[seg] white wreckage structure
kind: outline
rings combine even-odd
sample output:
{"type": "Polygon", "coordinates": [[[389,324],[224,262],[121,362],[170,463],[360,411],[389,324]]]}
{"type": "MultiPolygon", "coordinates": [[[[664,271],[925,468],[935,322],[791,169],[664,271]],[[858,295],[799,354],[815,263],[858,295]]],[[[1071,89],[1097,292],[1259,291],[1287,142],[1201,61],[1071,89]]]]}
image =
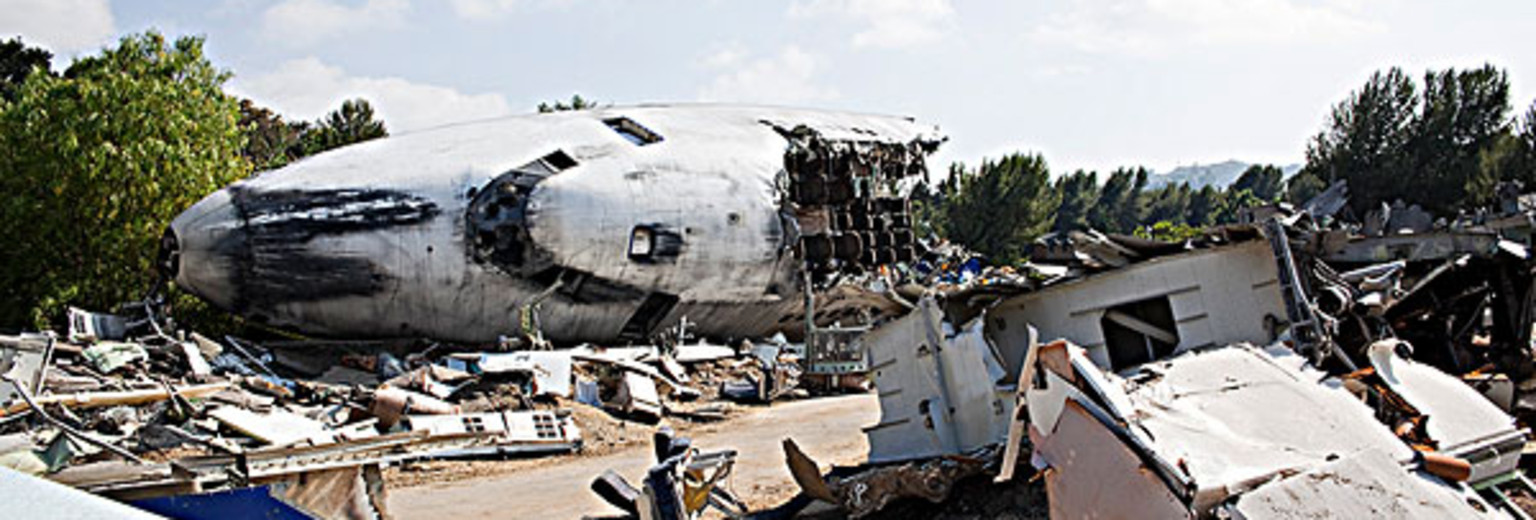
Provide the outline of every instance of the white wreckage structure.
{"type": "Polygon", "coordinates": [[[927,174],[924,158],[943,141],[936,128],[898,117],[749,106],[659,104],[510,117],[443,127],[354,145],[238,182],[205,198],[173,221],[163,240],[161,267],[178,286],[251,320],[312,335],[351,338],[422,337],[479,344],[535,329],[553,343],[641,341],[687,316],[702,337],[755,338],[803,332],[804,295],[838,277],[913,259],[919,252],[905,198],[891,192],[897,180],[927,174]]]}
{"type": "Polygon", "coordinates": [[[1267,221],[1208,229],[1203,237],[1177,244],[1080,231],[1037,241],[1025,274],[929,293],[908,316],[879,325],[863,338],[880,398],[881,420],[867,429],[871,467],[819,476],[813,463],[789,443],[785,453],[805,495],[836,504],[852,517],[866,516],[901,498],[945,501],[961,479],[988,473],[1000,484],[1028,473],[1044,482],[1050,518],[1530,518],[1512,496],[1536,496],[1520,467],[1529,432],[1515,416],[1530,417],[1532,316],[1536,295],[1528,249],[1531,213],[1406,231],[1379,225],[1374,232],[1323,222],[1342,205],[1342,184],[1324,194],[1324,207],[1268,212],[1267,221]]]}
{"type": "MultiPolygon", "coordinates": [[[[257,175],[212,194],[175,219],[164,236],[160,265],[169,280],[221,308],[274,327],[342,340],[266,344],[169,335],[146,304],[145,338],[124,338],[125,318],[72,311],[68,341],[50,335],[0,336],[0,426],[57,429],[43,444],[28,431],[0,436],[29,473],[160,513],[209,508],[230,497],[321,517],[384,518],[383,468],[401,461],[573,451],[584,441],[567,405],[596,405],[626,417],[725,417],[700,399],[700,388],[727,399],[766,403],[795,389],[802,375],[826,377],[832,388],[863,388],[855,374],[868,373],[879,395],[880,421],[868,427],[868,464],[825,473],[789,439],[783,447],[801,496],[764,516],[796,515],[816,500],[848,517],[925,513],[891,504],[974,500],[977,478],[985,495],[1022,492],[1021,482],[1043,482],[1045,501],[1027,498],[1053,518],[1530,518],[1518,502],[1536,497],[1521,468],[1536,402],[1533,332],[1536,324],[1535,199],[1508,196],[1500,212],[1438,223],[1412,208],[1386,206],[1356,226],[1334,220],[1348,194],[1340,183],[1301,208],[1259,207],[1246,220],[1176,244],[1085,230],[1048,236],[1033,244],[1023,267],[973,271],[956,245],[928,249],[915,235],[901,181],[926,174],[925,158],[945,140],[934,127],[897,117],[751,106],[654,105],[499,118],[369,141],[257,175]],[[196,445],[207,453],[154,463],[103,439],[133,439],[142,452],[196,445]],[[358,338],[428,338],[448,343],[358,354],[358,338]],[[743,348],[681,344],[690,323],[702,338],[759,340],[782,332],[792,338],[743,348]],[[551,352],[543,346],[598,344],[551,352]],[[609,348],[659,339],[658,346],[609,348]]],[[[633,484],[610,470],[591,489],[628,515],[643,518],[743,517],[749,509],[725,487],[738,457],[733,448],[705,451],[664,429],[655,436],[655,466],[633,484]]],[[[1028,515],[1015,502],[980,516],[1028,515]]],[[[44,481],[23,492],[55,501],[44,481]]]]}

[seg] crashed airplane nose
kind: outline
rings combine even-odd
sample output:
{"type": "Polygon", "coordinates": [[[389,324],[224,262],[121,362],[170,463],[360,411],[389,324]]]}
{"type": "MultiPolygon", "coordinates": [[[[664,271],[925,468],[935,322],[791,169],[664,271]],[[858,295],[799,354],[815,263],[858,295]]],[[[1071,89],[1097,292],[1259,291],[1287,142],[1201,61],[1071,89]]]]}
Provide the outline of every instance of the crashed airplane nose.
{"type": "Polygon", "coordinates": [[[174,219],[166,232],[162,242],[160,267],[163,273],[179,287],[199,296],[220,307],[229,308],[233,306],[233,296],[238,292],[232,284],[235,266],[230,264],[228,256],[216,254],[217,246],[242,226],[227,190],[220,190],[206,197],[174,219]]]}
{"type": "Polygon", "coordinates": [[[888,191],[889,181],[927,173],[922,160],[943,140],[935,130],[906,118],[760,107],[698,105],[632,107],[513,117],[452,126],[352,145],[241,181],[200,201],[172,223],[163,245],[162,266],[184,290],[256,321],[324,337],[421,337],[482,343],[517,333],[527,308],[533,308],[545,338],[559,342],[643,340],[663,325],[687,316],[701,335],[719,337],[763,336],[794,328],[806,269],[819,281],[914,257],[915,244],[904,199],[888,191]]]}
{"type": "Polygon", "coordinates": [[[436,204],[425,198],[397,191],[369,189],[265,190],[241,183],[212,194],[173,221],[170,235],[177,272],[174,280],[180,285],[222,307],[237,309],[260,309],[292,302],[375,295],[383,289],[390,275],[372,261],[366,249],[333,249],[320,237],[339,237],[417,224],[432,219],[438,212],[436,204]]]}

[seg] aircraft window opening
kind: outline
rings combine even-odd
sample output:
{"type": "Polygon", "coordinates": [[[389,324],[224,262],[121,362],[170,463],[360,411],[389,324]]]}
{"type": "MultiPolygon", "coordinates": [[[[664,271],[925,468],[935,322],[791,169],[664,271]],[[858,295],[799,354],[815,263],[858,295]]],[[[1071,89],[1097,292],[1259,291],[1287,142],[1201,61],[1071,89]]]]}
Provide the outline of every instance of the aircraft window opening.
{"type": "Polygon", "coordinates": [[[603,119],[605,124],[636,146],[644,146],[662,141],[664,137],[626,117],[603,119]]]}
{"type": "Polygon", "coordinates": [[[559,172],[577,166],[578,162],[562,150],[556,150],[552,152],[540,158],[540,159],[547,167],[552,172],[559,172]]]}
{"type": "Polygon", "coordinates": [[[643,226],[637,226],[632,231],[629,246],[629,256],[631,260],[641,260],[648,259],[652,256],[654,249],[654,235],[651,228],[643,226]]]}
{"type": "Polygon", "coordinates": [[[1172,354],[1180,340],[1169,297],[1165,295],[1120,305],[1107,309],[1100,321],[1112,368],[1117,370],[1162,358],[1172,354]]]}

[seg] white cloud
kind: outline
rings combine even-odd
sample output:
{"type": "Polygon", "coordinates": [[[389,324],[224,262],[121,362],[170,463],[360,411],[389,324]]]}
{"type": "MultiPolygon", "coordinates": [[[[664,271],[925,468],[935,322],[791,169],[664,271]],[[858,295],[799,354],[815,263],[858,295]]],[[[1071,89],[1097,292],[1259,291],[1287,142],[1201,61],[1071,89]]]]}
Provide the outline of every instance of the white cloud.
{"type": "Polygon", "coordinates": [[[934,43],[940,40],[955,27],[955,11],[950,0],[797,0],[790,6],[789,13],[791,17],[821,17],[828,16],[857,21],[865,27],[854,35],[852,42],[857,47],[898,48],[934,43]]]}
{"type": "Polygon", "coordinates": [[[92,50],[109,42],[116,32],[113,15],[107,0],[0,0],[0,29],[0,39],[20,35],[25,44],[44,47],[58,55],[92,50]]]}
{"type": "Polygon", "coordinates": [[[754,102],[765,103],[790,103],[834,99],[839,95],[834,89],[818,85],[815,76],[823,64],[821,59],[791,44],[776,55],[754,58],[739,49],[727,49],[705,57],[700,64],[722,71],[711,82],[699,91],[699,99],[705,101],[754,102]]]}
{"type": "Polygon", "coordinates": [[[262,15],[261,28],[263,33],[273,41],[294,46],[306,46],[330,39],[382,28],[402,26],[411,7],[408,0],[367,0],[359,5],[345,5],[333,0],[286,0],[267,9],[262,15]]]}
{"type": "Polygon", "coordinates": [[[580,2],[576,0],[450,0],[449,4],[454,14],[462,19],[473,22],[494,22],[503,20],[515,12],[520,12],[525,14],[543,11],[566,10],[576,6],[591,7],[594,2],[580,2]]]}
{"type": "Polygon", "coordinates": [[[503,18],[512,12],[519,4],[520,0],[451,0],[450,4],[455,14],[462,18],[475,21],[483,21],[503,18]]]}
{"type": "Polygon", "coordinates": [[[1080,76],[1088,74],[1092,72],[1093,68],[1080,64],[1058,65],[1047,64],[1030,68],[1028,71],[1029,75],[1038,79],[1050,79],[1080,76]]]}
{"type": "Polygon", "coordinates": [[[287,61],[270,73],[232,81],[230,90],[275,110],[289,120],[314,120],[337,108],[343,100],[361,97],[368,100],[391,132],[397,133],[424,129],[445,124],[510,114],[511,110],[503,97],[496,94],[466,94],[448,87],[415,83],[401,78],[348,76],[342,69],[328,65],[313,57],[287,61]]]}
{"type": "Polygon", "coordinates": [[[740,63],[748,57],[748,52],[740,43],[734,42],[721,46],[703,58],[700,63],[704,66],[710,68],[726,68],[731,67],[740,63]]]}
{"type": "Polygon", "coordinates": [[[1155,56],[1165,55],[1186,47],[1245,44],[1330,44],[1384,31],[1382,24],[1364,18],[1359,0],[1075,0],[1064,12],[1052,15],[1031,34],[1036,41],[1071,46],[1087,52],[1155,56]]]}

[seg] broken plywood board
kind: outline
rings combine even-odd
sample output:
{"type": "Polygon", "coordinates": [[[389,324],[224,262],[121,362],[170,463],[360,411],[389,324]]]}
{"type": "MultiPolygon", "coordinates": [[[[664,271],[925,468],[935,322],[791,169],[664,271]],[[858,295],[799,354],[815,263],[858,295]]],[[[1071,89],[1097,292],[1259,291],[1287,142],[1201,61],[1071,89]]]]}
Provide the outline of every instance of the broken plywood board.
{"type": "Polygon", "coordinates": [[[730,347],[700,343],[695,345],[678,345],[675,349],[674,357],[677,362],[685,364],[719,360],[732,358],[736,356],[736,351],[730,347]]]}
{"type": "Polygon", "coordinates": [[[1077,402],[1068,400],[1050,434],[1039,436],[1034,453],[1051,467],[1045,474],[1051,519],[1085,518],[1193,518],[1192,514],[1159,477],[1144,466],[1139,456],[1077,402]]]}
{"type": "Polygon", "coordinates": [[[639,373],[626,370],[616,403],[626,412],[643,414],[658,418],[662,416],[662,404],[654,382],[651,378],[639,373]]]}
{"type": "Polygon", "coordinates": [[[266,443],[272,447],[282,447],[308,440],[328,437],[328,430],[323,423],[295,414],[279,410],[264,414],[257,414],[238,407],[223,406],[208,412],[208,416],[236,431],[266,443]]]}
{"type": "Polygon", "coordinates": [[[534,384],[533,395],[553,395],[561,397],[570,397],[572,376],[572,355],[568,352],[552,351],[525,351],[509,353],[482,353],[474,365],[483,373],[525,372],[532,374],[534,384]]]}
{"type": "Polygon", "coordinates": [[[572,351],[572,359],[592,363],[609,364],[623,369],[628,373],[638,373],[650,377],[656,382],[665,385],[669,392],[675,392],[675,396],[696,397],[698,391],[690,387],[685,386],[651,366],[626,359],[586,353],[581,353],[572,351]]]}
{"type": "MultiPolygon", "coordinates": [[[[162,387],[153,389],[44,395],[33,397],[34,402],[40,406],[56,404],[71,408],[90,408],[123,405],[134,406],[170,399],[171,392],[162,387]]],[[[174,387],[174,393],[187,399],[198,399],[210,396],[230,387],[232,383],[226,382],[174,387]]],[[[9,404],[5,409],[3,415],[18,413],[29,408],[25,402],[9,404]]]]}

